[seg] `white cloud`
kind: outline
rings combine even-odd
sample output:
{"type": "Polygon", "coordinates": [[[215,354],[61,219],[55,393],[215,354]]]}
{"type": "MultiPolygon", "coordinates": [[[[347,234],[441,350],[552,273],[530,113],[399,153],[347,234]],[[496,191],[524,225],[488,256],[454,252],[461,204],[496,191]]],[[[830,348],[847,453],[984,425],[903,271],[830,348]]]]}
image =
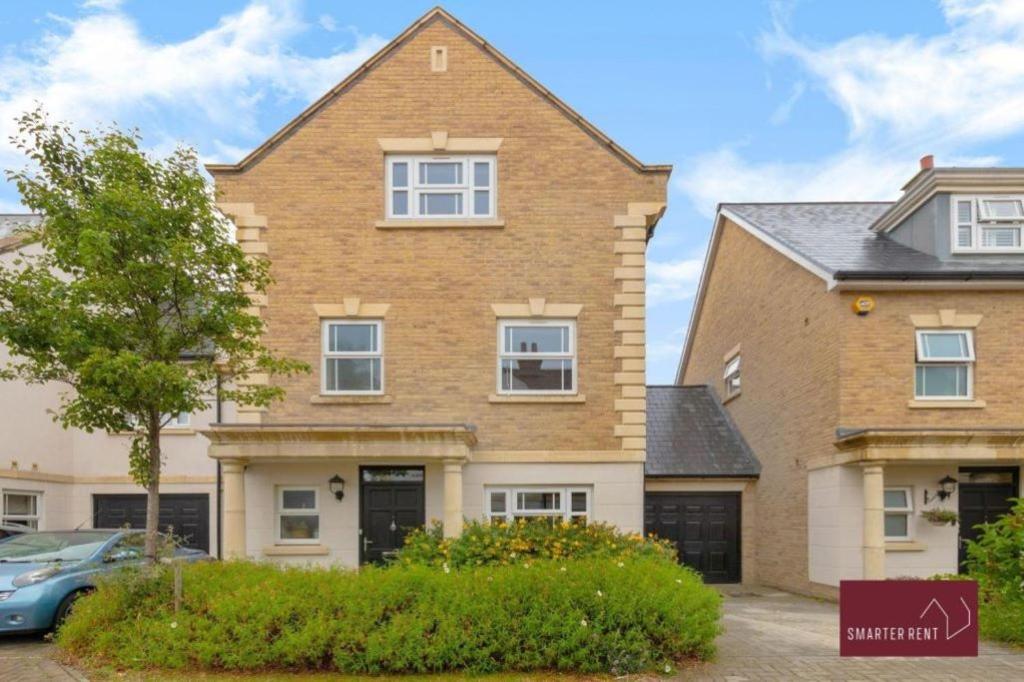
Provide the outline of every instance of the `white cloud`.
{"type": "Polygon", "coordinates": [[[335,32],[337,29],[337,24],[335,20],[332,16],[324,14],[318,18],[318,24],[325,30],[329,32],[335,32]]]}
{"type": "Polygon", "coordinates": [[[778,10],[774,27],[760,38],[765,57],[795,59],[815,87],[823,91],[844,112],[850,132],[845,147],[815,160],[798,163],[777,162],[759,163],[746,160],[734,144],[696,157],[675,183],[707,214],[717,201],[858,199],[894,199],[902,183],[917,171],[917,157],[933,152],[939,165],[974,165],[999,163],[998,157],[976,158],[967,153],[971,144],[999,139],[1024,130],[1024,3],[1019,0],[945,0],[941,5],[949,30],[931,37],[860,34],[832,44],[817,44],[794,37],[778,10]]]}
{"type": "Polygon", "coordinates": [[[305,103],[316,99],[379,49],[386,42],[376,36],[356,36],[352,48],[323,57],[306,57],[291,48],[308,28],[293,2],[285,0],[256,0],[235,14],[222,17],[217,25],[179,42],[153,42],[144,36],[133,19],[118,11],[95,14],[60,21],[39,40],[0,57],[0,167],[21,161],[5,143],[13,128],[13,118],[41,101],[53,116],[86,127],[113,120],[126,124],[141,124],[148,144],[163,147],[182,137],[199,145],[221,143],[213,152],[218,155],[260,142],[268,133],[257,125],[258,106],[268,98],[305,103]]]}
{"type": "Polygon", "coordinates": [[[118,10],[123,3],[123,0],[86,0],[80,5],[84,8],[89,9],[95,9],[107,11],[118,10]]]}
{"type": "Polygon", "coordinates": [[[648,260],[646,268],[648,281],[646,286],[647,302],[652,306],[668,302],[689,300],[694,296],[699,282],[703,262],[702,258],[688,258],[672,261],[660,261],[648,260]]]}
{"type": "Polygon", "coordinates": [[[771,115],[770,120],[772,124],[777,125],[784,123],[789,119],[793,109],[796,104],[806,91],[806,83],[803,81],[798,81],[792,88],[790,96],[779,105],[771,115]]]}

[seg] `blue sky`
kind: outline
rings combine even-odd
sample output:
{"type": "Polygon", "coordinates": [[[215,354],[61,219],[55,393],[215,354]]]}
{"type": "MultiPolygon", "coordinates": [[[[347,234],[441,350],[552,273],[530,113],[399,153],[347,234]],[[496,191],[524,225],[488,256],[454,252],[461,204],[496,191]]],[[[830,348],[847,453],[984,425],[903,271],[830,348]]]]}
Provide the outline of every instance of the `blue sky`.
{"type": "MultiPolygon", "coordinates": [[[[674,164],[668,211],[649,250],[649,382],[671,383],[688,320],[716,201],[889,199],[914,172],[920,155],[934,153],[940,165],[1022,165],[1024,114],[1024,1],[1008,0],[717,2],[516,2],[452,1],[445,6],[644,162],[674,164]]],[[[197,147],[206,160],[234,161],[252,149],[434,4],[415,1],[238,0],[224,1],[69,0],[32,2],[0,1],[0,141],[8,137],[13,116],[40,100],[56,115],[85,127],[112,120],[141,128],[149,145],[161,152],[182,141],[197,147]]],[[[0,210],[19,210],[14,190],[0,185],[0,210]]],[[[0,142],[0,168],[22,164],[10,146],[0,142]]]]}

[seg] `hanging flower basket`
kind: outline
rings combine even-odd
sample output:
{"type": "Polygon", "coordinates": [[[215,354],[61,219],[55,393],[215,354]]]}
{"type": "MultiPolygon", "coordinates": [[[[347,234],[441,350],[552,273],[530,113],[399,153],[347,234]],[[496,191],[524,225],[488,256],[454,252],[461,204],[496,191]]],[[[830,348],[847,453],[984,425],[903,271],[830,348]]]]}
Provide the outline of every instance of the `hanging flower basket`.
{"type": "Polygon", "coordinates": [[[958,523],[958,514],[954,511],[946,509],[930,509],[922,512],[922,517],[934,526],[943,526],[947,525],[954,526],[958,523]]]}

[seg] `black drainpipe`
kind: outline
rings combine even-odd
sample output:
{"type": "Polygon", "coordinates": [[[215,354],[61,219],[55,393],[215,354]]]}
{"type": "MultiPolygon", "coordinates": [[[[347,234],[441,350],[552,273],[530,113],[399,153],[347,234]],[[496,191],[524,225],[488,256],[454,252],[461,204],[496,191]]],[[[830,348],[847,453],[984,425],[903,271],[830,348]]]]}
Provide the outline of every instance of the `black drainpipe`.
{"type": "MultiPolygon", "coordinates": [[[[216,531],[217,535],[216,552],[217,559],[222,559],[222,465],[220,459],[216,459],[216,493],[215,497],[216,517],[216,531]]],[[[222,421],[222,407],[221,390],[222,380],[219,372],[216,381],[216,412],[215,417],[218,424],[222,421]]]]}

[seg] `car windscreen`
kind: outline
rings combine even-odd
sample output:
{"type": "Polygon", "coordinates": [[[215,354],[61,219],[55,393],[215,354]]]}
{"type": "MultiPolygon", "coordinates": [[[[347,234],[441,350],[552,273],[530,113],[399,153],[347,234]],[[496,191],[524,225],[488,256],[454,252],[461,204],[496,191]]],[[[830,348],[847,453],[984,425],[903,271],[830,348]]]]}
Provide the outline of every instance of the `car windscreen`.
{"type": "Polygon", "coordinates": [[[86,559],[98,550],[113,535],[108,532],[75,531],[77,532],[43,532],[22,535],[10,538],[0,544],[0,561],[19,562],[74,561],[86,559]]]}

